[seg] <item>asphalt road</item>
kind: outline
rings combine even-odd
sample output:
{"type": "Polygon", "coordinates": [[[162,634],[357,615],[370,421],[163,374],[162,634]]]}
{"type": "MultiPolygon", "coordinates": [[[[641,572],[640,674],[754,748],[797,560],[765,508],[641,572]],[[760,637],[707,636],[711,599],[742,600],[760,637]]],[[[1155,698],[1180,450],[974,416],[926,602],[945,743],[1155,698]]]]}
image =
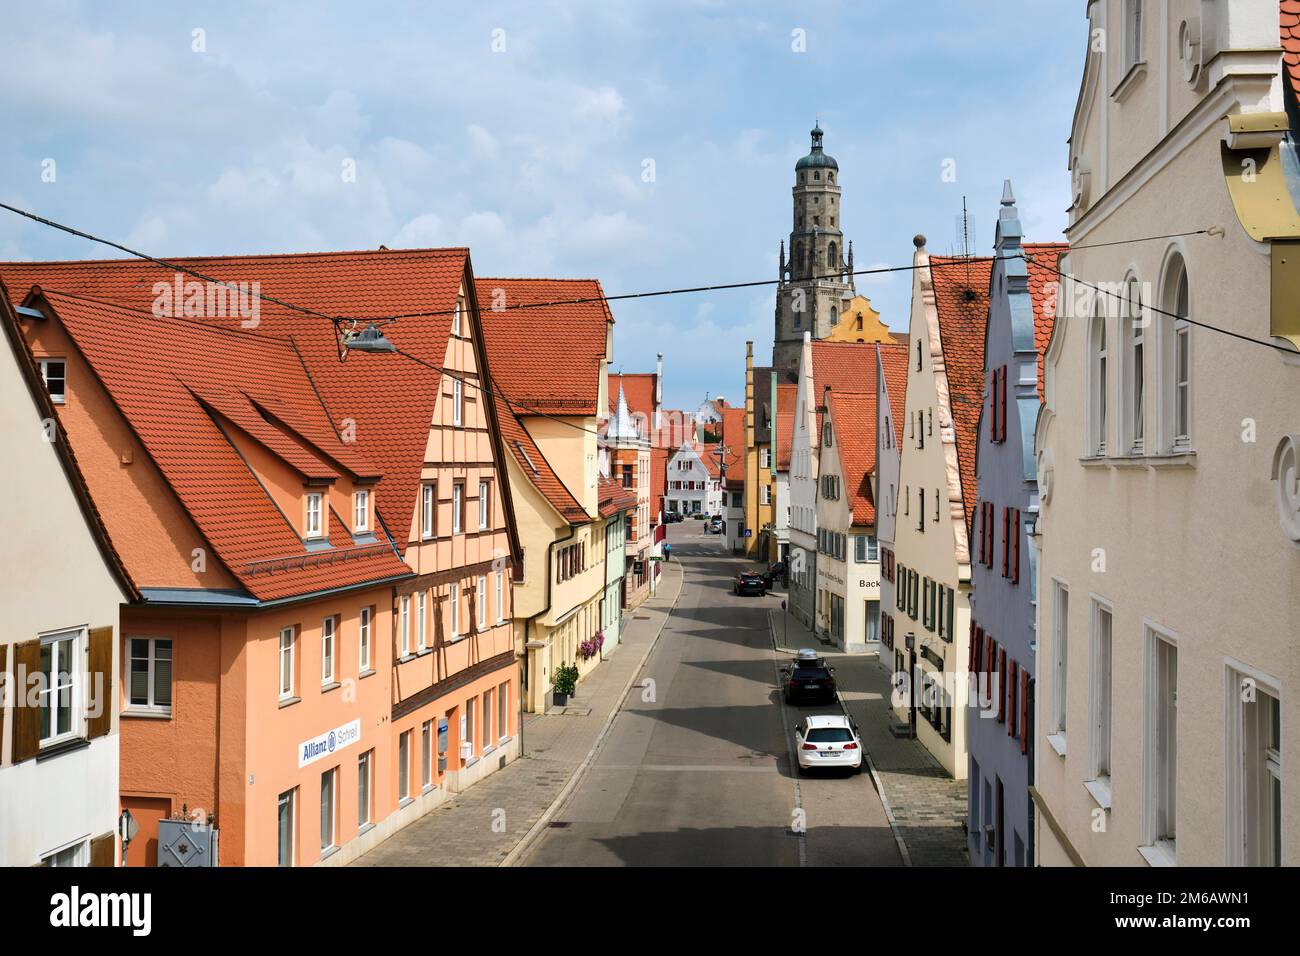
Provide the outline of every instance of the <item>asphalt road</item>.
{"type": "Polygon", "coordinates": [[[901,865],[901,860],[883,808],[867,774],[803,777],[793,772],[790,737],[801,715],[839,712],[837,707],[787,707],[782,703],[767,622],[767,610],[779,606],[781,595],[736,597],[730,589],[733,576],[748,563],[727,554],[719,537],[702,534],[702,522],[688,521],[668,527],[673,560],[681,561],[685,575],[679,601],[627,702],[587,770],[549,826],[520,862],[530,866],[690,866],[901,865]]]}

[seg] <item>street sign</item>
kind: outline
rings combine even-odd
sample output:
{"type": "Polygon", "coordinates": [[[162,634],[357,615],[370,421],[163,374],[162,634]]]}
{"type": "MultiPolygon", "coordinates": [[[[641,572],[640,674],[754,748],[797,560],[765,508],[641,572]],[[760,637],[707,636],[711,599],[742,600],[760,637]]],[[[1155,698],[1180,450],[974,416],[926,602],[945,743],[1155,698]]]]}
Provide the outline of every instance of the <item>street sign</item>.
{"type": "Polygon", "coordinates": [[[752,538],[752,529],[745,529],[744,534],[744,538],[752,538]]]}
{"type": "Polygon", "coordinates": [[[121,813],[119,819],[119,831],[123,845],[129,844],[136,836],[139,830],[139,826],[133,815],[129,809],[124,808],[121,813]]]}

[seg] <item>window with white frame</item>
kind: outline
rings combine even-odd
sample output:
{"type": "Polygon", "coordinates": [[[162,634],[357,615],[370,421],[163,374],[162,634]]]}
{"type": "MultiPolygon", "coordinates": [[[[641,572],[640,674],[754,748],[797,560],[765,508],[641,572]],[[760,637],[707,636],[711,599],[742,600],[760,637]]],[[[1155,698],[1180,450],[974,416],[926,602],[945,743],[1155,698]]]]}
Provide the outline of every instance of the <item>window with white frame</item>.
{"type": "Polygon", "coordinates": [[[168,639],[132,637],[127,642],[129,662],[128,710],[169,715],[172,710],[172,641],[168,639]]]}
{"type": "Polygon", "coordinates": [[[43,856],[41,860],[41,866],[55,868],[65,868],[84,867],[88,865],[88,841],[81,840],[71,845],[43,856]]]}
{"type": "Polygon", "coordinates": [[[486,576],[478,576],[476,586],[476,622],[479,630],[483,630],[488,626],[487,607],[487,597],[486,576]]]}
{"type": "Polygon", "coordinates": [[[400,627],[401,651],[403,657],[407,656],[411,653],[410,634],[410,595],[403,595],[400,600],[400,627]]]}
{"type": "Polygon", "coordinates": [[[453,391],[452,400],[453,425],[460,428],[463,424],[463,382],[458,378],[454,378],[452,384],[453,391]]]}
{"type": "Polygon", "coordinates": [[[1171,261],[1165,285],[1163,311],[1172,314],[1161,316],[1161,371],[1163,379],[1161,416],[1165,451],[1176,453],[1189,450],[1191,446],[1190,424],[1191,374],[1190,338],[1191,334],[1188,274],[1182,256],[1175,255],[1171,261]]]}
{"type": "Polygon", "coordinates": [[[321,660],[322,664],[321,677],[321,685],[329,685],[335,681],[336,671],[336,627],[337,617],[329,616],[322,621],[321,660]]]}
{"type": "Polygon", "coordinates": [[[1092,607],[1090,670],[1090,726],[1089,779],[1103,785],[1109,791],[1111,764],[1112,666],[1112,611],[1109,607],[1094,600],[1092,607]]]}
{"type": "Polygon", "coordinates": [[[763,485],[761,488],[761,503],[766,505],[771,503],[771,487],[767,485],[763,485]]]}
{"type": "Polygon", "coordinates": [[[481,740],[483,751],[486,752],[492,745],[491,733],[493,690],[489,688],[485,690],[482,696],[481,731],[481,740]]]}
{"type": "Polygon", "coordinates": [[[357,490],[354,496],[354,532],[360,532],[369,531],[369,490],[357,490]]]}
{"type": "Polygon", "coordinates": [[[479,530],[484,530],[488,529],[490,520],[490,505],[491,501],[490,492],[490,483],[486,480],[480,480],[479,485],[478,512],[478,526],[479,530]]]}
{"type": "Polygon", "coordinates": [[[1228,819],[1227,864],[1237,866],[1281,866],[1283,862],[1282,836],[1283,818],[1281,767],[1282,756],[1280,690],[1276,680],[1243,665],[1228,668],[1227,693],[1228,778],[1226,784],[1228,819]]]}
{"type": "Polygon", "coordinates": [[[281,628],[279,642],[279,699],[285,700],[295,697],[296,673],[295,675],[296,629],[292,625],[281,628]]]}
{"type": "Polygon", "coordinates": [[[449,603],[450,625],[450,634],[453,641],[457,639],[460,631],[459,622],[460,587],[458,582],[451,582],[449,586],[449,603]]]}
{"type": "Polygon", "coordinates": [[[83,630],[77,629],[54,633],[41,638],[39,652],[41,679],[38,693],[40,745],[44,746],[74,737],[79,734],[82,715],[80,664],[79,652],[84,648],[83,630]]]}
{"type": "Polygon", "coordinates": [[[1139,282],[1131,276],[1126,282],[1121,316],[1124,341],[1122,419],[1123,433],[1121,447],[1130,454],[1139,455],[1143,453],[1145,432],[1145,337],[1147,318],[1145,307],[1141,300],[1139,282]]]}
{"type": "Polygon", "coordinates": [[[321,850],[327,850],[335,846],[336,839],[336,802],[337,768],[333,768],[324,772],[321,777],[321,850]]]}
{"type": "Polygon", "coordinates": [[[497,731],[499,739],[504,739],[508,736],[509,720],[509,682],[503,682],[498,686],[497,695],[498,714],[497,719],[497,731]]]}
{"type": "Polygon", "coordinates": [[[497,570],[495,577],[496,599],[496,619],[498,624],[503,623],[505,619],[504,610],[504,571],[497,570]]]}
{"type": "Polygon", "coordinates": [[[44,358],[39,360],[40,371],[51,400],[53,404],[64,404],[66,400],[66,360],[58,358],[44,358]]]}
{"type": "Polygon", "coordinates": [[[475,732],[475,723],[477,714],[478,700],[475,696],[466,701],[462,723],[462,741],[470,744],[469,749],[471,756],[474,752],[475,732]]]}
{"type": "Polygon", "coordinates": [[[423,722],[421,729],[421,784],[423,788],[430,788],[432,781],[433,720],[428,720],[423,722]]]}
{"type": "Polygon", "coordinates": [[[364,827],[372,822],[373,761],[374,755],[374,750],[370,750],[361,754],[358,759],[358,786],[357,815],[358,827],[364,827]]]}
{"type": "Polygon", "coordinates": [[[451,334],[458,336],[462,334],[462,300],[458,298],[455,305],[453,315],[451,326],[451,334]]]}
{"type": "Polygon", "coordinates": [[[762,448],[760,451],[760,468],[765,469],[770,468],[770,448],[762,448]]]}
{"type": "Polygon", "coordinates": [[[1107,450],[1108,422],[1109,355],[1108,350],[1106,305],[1098,295],[1095,314],[1092,318],[1089,333],[1088,419],[1089,423],[1088,450],[1090,455],[1105,455],[1107,450]]]}
{"type": "Polygon", "coordinates": [[[1123,63],[1125,72],[1142,62],[1142,38],[1143,0],[1124,0],[1124,23],[1123,27],[1124,47],[1124,58],[1123,63]]]}
{"type": "Polygon", "coordinates": [[[464,485],[457,481],[453,486],[453,494],[452,511],[453,527],[452,532],[457,535],[462,533],[462,522],[464,491],[464,485]]]}
{"type": "Polygon", "coordinates": [[[1174,864],[1176,857],[1178,721],[1177,716],[1178,670],[1177,645],[1170,636],[1148,626],[1145,630],[1143,718],[1144,741],[1142,767],[1143,781],[1142,845],[1154,850],[1161,863],[1174,864]]]}
{"type": "Polygon", "coordinates": [[[317,492],[313,492],[306,495],[306,538],[317,538],[322,536],[322,494],[317,492]]]}
{"type": "Polygon", "coordinates": [[[417,651],[422,652],[427,648],[427,591],[422,590],[416,594],[416,605],[415,609],[416,623],[417,651]]]}
{"type": "Polygon", "coordinates": [[[854,560],[858,563],[864,563],[877,561],[879,557],[878,544],[875,535],[854,535],[854,560]]]}
{"type": "Polygon", "coordinates": [[[363,674],[371,668],[371,651],[373,611],[372,607],[364,607],[360,609],[358,635],[359,673],[363,674]]]}
{"type": "Polygon", "coordinates": [[[1067,717],[1068,618],[1069,614],[1069,593],[1067,588],[1059,582],[1053,582],[1052,637],[1051,661],[1052,713],[1051,729],[1062,737],[1066,735],[1067,717]]]}
{"type": "Polygon", "coordinates": [[[422,485],[421,496],[421,537],[428,540],[434,536],[435,528],[436,501],[435,492],[437,487],[433,484],[427,483],[422,485]]]}
{"type": "Polygon", "coordinates": [[[409,784],[411,749],[413,730],[409,730],[399,734],[397,763],[398,777],[398,792],[399,802],[410,798],[410,782],[409,784]]]}

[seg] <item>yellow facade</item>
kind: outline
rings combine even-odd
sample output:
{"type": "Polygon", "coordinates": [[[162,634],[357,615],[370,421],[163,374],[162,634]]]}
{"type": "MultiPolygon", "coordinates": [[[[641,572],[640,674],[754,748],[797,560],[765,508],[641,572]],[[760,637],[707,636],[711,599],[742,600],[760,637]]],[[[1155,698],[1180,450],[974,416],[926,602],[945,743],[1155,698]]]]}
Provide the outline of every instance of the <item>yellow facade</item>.
{"type": "Polygon", "coordinates": [[[745,528],[752,533],[745,540],[745,554],[757,560],[775,560],[777,545],[774,533],[763,534],[764,530],[774,528],[776,493],[772,442],[757,442],[758,417],[763,396],[759,395],[756,400],[752,342],[747,342],[745,408],[745,528]]]}
{"type": "Polygon", "coordinates": [[[894,341],[888,328],[865,296],[857,295],[842,304],[839,319],[824,340],[835,342],[878,343],[890,343],[894,341]]]}

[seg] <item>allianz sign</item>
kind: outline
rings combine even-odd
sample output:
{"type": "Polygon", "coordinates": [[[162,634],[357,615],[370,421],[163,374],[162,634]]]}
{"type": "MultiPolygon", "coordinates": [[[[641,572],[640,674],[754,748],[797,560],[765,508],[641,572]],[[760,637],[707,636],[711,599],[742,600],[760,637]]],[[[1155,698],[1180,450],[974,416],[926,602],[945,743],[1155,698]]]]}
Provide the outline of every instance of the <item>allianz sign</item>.
{"type": "Polygon", "coordinates": [[[359,741],[361,737],[361,722],[359,718],[349,723],[328,731],[298,745],[298,764],[301,768],[359,741]]]}

